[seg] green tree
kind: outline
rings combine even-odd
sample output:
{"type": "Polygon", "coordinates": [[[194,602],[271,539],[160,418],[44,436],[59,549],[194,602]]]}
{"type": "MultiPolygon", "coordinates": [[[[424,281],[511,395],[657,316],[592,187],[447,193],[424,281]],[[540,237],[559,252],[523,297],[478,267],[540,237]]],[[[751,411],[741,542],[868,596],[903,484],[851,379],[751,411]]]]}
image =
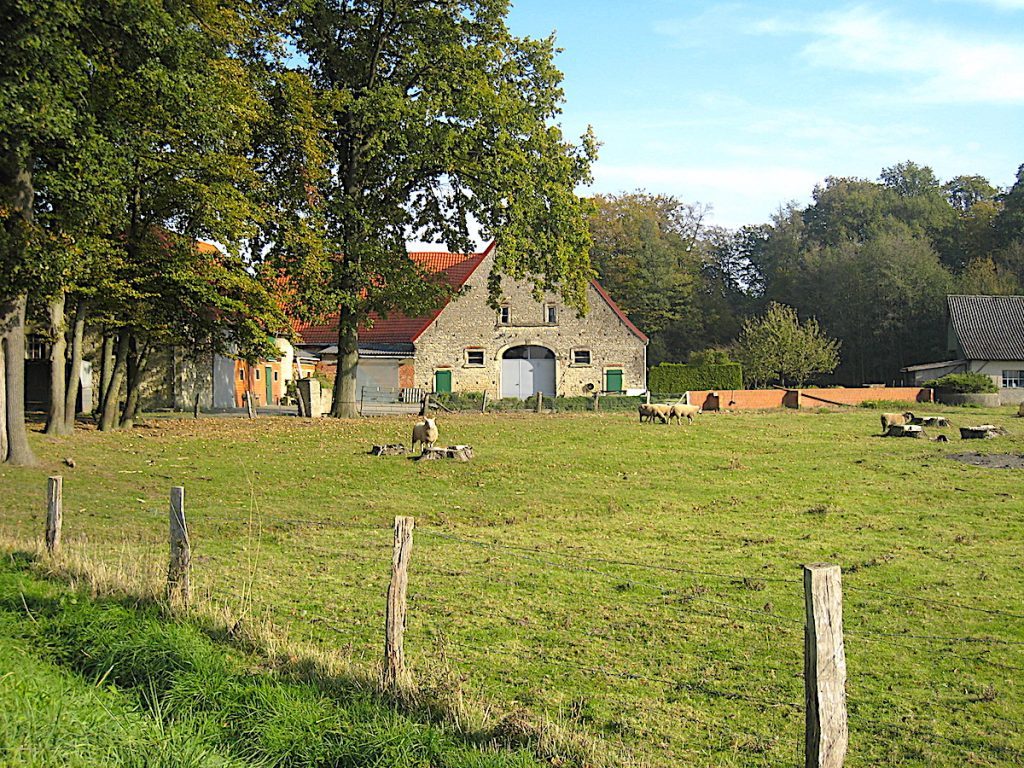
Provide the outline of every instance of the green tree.
{"type": "Polygon", "coordinates": [[[1024,164],[1018,167],[1015,182],[1010,189],[998,197],[1002,207],[993,224],[995,230],[997,245],[1004,248],[1015,242],[1024,241],[1024,164]]]}
{"type": "Polygon", "coordinates": [[[1021,285],[1016,275],[1011,271],[991,258],[979,258],[971,261],[956,280],[958,293],[969,295],[1018,295],[1021,291],[1021,285]]]}
{"type": "MultiPolygon", "coordinates": [[[[99,428],[106,430],[132,424],[139,397],[139,387],[154,349],[179,344],[195,349],[208,334],[217,346],[234,336],[241,316],[225,309],[234,296],[218,297],[208,286],[225,283],[227,270],[235,270],[235,282],[255,281],[244,263],[195,250],[196,239],[210,239],[238,247],[254,233],[263,213],[258,206],[259,179],[253,156],[253,134],[265,108],[252,70],[238,53],[253,47],[260,30],[250,23],[245,3],[212,5],[204,2],[148,3],[127,0],[107,6],[108,20],[118,31],[116,42],[96,64],[86,102],[96,129],[108,148],[106,160],[114,194],[100,228],[109,260],[88,274],[86,284],[104,288],[87,305],[113,348],[112,360],[104,356],[99,428]],[[205,310],[196,303],[198,296],[206,296],[205,310]]],[[[258,291],[243,289],[240,294],[258,299],[251,308],[255,317],[266,318],[265,303],[258,291]]],[[[77,299],[89,295],[89,289],[77,292],[77,299]]]]}
{"type": "Polygon", "coordinates": [[[42,234],[36,220],[37,207],[35,174],[41,156],[57,143],[73,141],[82,121],[78,106],[87,81],[88,35],[82,33],[90,26],[90,9],[87,4],[58,0],[26,0],[5,4],[0,29],[0,155],[0,363],[0,387],[3,391],[4,410],[0,418],[0,460],[16,464],[32,464],[35,459],[28,444],[24,418],[24,375],[25,319],[30,292],[41,282],[40,267],[44,266],[42,234]]]}
{"type": "Polygon", "coordinates": [[[577,146],[565,140],[555,123],[563,97],[553,39],[516,38],[505,27],[506,3],[499,0],[329,2],[314,0],[288,4],[297,56],[288,59],[276,93],[293,121],[269,136],[267,176],[283,180],[277,223],[268,235],[277,264],[287,272],[306,310],[338,313],[339,364],[331,415],[356,416],[355,368],[358,360],[357,327],[370,313],[420,313],[437,302],[447,289],[423,274],[405,253],[408,236],[443,242],[455,250],[469,250],[473,221],[484,239],[499,238],[489,287],[492,300],[500,296],[502,276],[532,280],[539,290],[558,290],[569,305],[585,310],[587,280],[593,275],[588,258],[587,206],[573,192],[588,177],[596,146],[588,132],[577,146]]]}
{"type": "Polygon", "coordinates": [[[809,319],[801,324],[794,308],[772,302],[763,316],[746,321],[738,341],[738,349],[745,376],[755,384],[777,382],[783,386],[790,384],[802,386],[815,375],[831,373],[839,363],[840,342],[824,335],[815,319],[809,319]]]}
{"type": "Polygon", "coordinates": [[[632,320],[652,338],[648,358],[654,364],[665,360],[680,359],[690,349],[688,345],[681,349],[674,343],[677,336],[692,337],[699,321],[695,299],[703,264],[700,236],[705,208],[699,205],[683,203],[675,197],[638,192],[615,195],[598,195],[593,199],[594,209],[590,219],[591,260],[603,285],[632,320]]]}

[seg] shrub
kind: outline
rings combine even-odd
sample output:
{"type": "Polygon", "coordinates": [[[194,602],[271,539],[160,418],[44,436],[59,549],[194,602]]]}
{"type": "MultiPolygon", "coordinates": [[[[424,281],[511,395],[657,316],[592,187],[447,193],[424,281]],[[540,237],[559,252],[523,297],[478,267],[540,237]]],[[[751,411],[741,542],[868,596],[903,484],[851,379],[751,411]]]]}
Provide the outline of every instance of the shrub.
{"type": "Polygon", "coordinates": [[[743,388],[743,379],[742,366],[738,363],[707,363],[702,365],[669,363],[662,363],[651,368],[649,378],[649,389],[658,392],[682,392],[692,390],[735,390],[743,388]]]}
{"type": "Polygon", "coordinates": [[[992,378],[979,372],[952,373],[937,379],[925,382],[924,387],[937,389],[955,393],[976,394],[995,393],[999,391],[992,378]]]}

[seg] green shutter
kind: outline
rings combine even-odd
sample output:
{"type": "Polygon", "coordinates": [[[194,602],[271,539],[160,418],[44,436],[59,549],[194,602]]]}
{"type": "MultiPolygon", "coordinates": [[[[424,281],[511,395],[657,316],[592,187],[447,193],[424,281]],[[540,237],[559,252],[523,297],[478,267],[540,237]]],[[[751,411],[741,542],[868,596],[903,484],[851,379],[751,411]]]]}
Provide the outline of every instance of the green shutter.
{"type": "Polygon", "coordinates": [[[621,369],[608,369],[605,374],[605,386],[604,388],[606,392],[621,392],[623,389],[623,373],[621,369]]]}
{"type": "Polygon", "coordinates": [[[434,385],[435,393],[440,394],[452,393],[452,372],[449,370],[439,370],[435,372],[434,385]]]}

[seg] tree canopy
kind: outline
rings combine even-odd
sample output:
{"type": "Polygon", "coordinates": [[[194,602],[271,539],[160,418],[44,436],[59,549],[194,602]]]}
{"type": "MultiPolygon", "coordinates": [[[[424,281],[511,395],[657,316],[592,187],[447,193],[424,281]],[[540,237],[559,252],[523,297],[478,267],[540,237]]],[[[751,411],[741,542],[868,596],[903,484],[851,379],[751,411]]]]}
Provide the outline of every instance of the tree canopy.
{"type": "Polygon", "coordinates": [[[493,299],[498,298],[502,276],[532,280],[539,290],[558,290],[569,304],[583,310],[589,270],[586,206],[575,194],[575,186],[588,180],[596,145],[589,132],[575,145],[564,138],[556,123],[563,97],[552,38],[538,40],[513,36],[504,24],[508,5],[500,0],[361,2],[341,4],[318,0],[289,4],[291,35],[298,55],[284,64],[279,87],[295,120],[290,151],[276,151],[272,174],[301,180],[301,186],[276,201],[282,210],[269,237],[276,262],[294,280],[302,304],[312,311],[339,317],[339,363],[332,414],[355,416],[356,327],[372,312],[418,314],[432,307],[446,290],[405,255],[409,236],[442,242],[454,250],[470,251],[475,226],[481,239],[500,237],[490,286],[493,299]]]}

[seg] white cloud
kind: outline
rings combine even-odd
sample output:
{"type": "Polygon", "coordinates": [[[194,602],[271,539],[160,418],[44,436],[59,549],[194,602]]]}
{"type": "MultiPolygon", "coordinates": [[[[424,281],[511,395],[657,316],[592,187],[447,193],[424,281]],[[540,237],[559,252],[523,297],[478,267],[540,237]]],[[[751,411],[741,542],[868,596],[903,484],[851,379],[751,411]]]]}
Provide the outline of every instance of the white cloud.
{"type": "Polygon", "coordinates": [[[980,4],[990,6],[1000,10],[1012,11],[1019,10],[1024,10],[1024,0],[967,0],[976,4],[980,4]]]}
{"type": "Polygon", "coordinates": [[[904,75],[911,81],[907,92],[900,94],[899,99],[930,103],[986,103],[1009,104],[1024,103],[1024,44],[966,34],[895,18],[892,14],[861,6],[840,12],[825,14],[799,22],[775,20],[764,23],[763,31],[803,33],[814,38],[801,50],[801,55],[815,66],[874,74],[904,75]]]}
{"type": "Polygon", "coordinates": [[[607,193],[629,192],[638,189],[656,190],[661,193],[672,194],[688,202],[714,202],[708,223],[729,227],[736,227],[768,220],[765,213],[776,210],[790,200],[807,201],[815,185],[823,180],[812,171],[794,166],[773,165],[707,166],[681,165],[599,165],[595,169],[595,181],[591,191],[607,193]]]}
{"type": "MultiPolygon", "coordinates": [[[[657,22],[655,32],[672,38],[678,46],[720,45],[723,39],[734,39],[736,35],[759,36],[790,36],[811,38],[798,52],[804,60],[817,67],[879,75],[903,76],[908,80],[907,90],[899,95],[899,99],[934,104],[967,103],[1024,104],[1024,45],[1018,35],[986,35],[905,17],[867,5],[852,6],[840,11],[815,14],[785,12],[769,17],[755,18],[750,7],[720,4],[688,19],[676,19],[657,22]]],[[[973,0],[1005,10],[1024,10],[1024,0],[973,0]]]]}

